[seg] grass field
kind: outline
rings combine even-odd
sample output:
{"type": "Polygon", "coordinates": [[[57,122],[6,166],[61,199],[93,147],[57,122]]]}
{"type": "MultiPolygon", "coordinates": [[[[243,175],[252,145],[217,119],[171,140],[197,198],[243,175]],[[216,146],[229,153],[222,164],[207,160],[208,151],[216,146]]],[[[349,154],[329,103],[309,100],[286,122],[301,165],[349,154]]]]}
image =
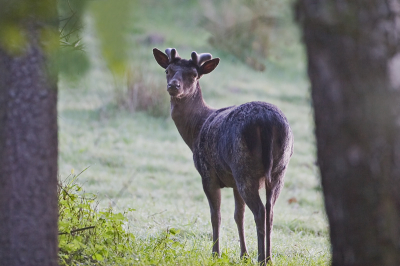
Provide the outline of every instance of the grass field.
{"type": "MultiPolygon", "coordinates": [[[[62,78],[60,82],[59,105],[59,138],[60,142],[59,173],[62,180],[72,171],[78,172],[90,166],[78,179],[86,191],[97,194],[100,199],[100,206],[105,207],[111,206],[119,212],[131,207],[137,210],[129,214],[129,227],[137,238],[139,247],[154,240],[169,228],[181,230],[179,236],[185,244],[185,249],[198,253],[191,258],[190,253],[177,254],[176,265],[224,264],[211,259],[211,227],[208,203],[202,190],[201,179],[194,167],[190,150],[181,139],[170,117],[167,103],[160,116],[154,117],[145,112],[132,112],[120,107],[116,101],[116,93],[123,93],[124,86],[115,82],[93,47],[89,52],[94,67],[77,82],[68,82],[62,78]]],[[[152,56],[153,45],[142,41],[149,33],[164,36],[165,41],[157,48],[176,47],[181,56],[188,58],[192,50],[212,53],[214,57],[221,57],[221,63],[213,73],[201,79],[202,90],[207,103],[215,108],[240,104],[248,101],[259,100],[276,104],[286,115],[295,134],[295,150],[286,175],[285,186],[276,204],[273,237],[273,257],[276,265],[328,265],[330,260],[330,250],[327,224],[317,169],[315,165],[315,149],[313,131],[312,112],[301,47],[298,42],[285,45],[277,44],[272,56],[266,62],[266,72],[256,72],[233,57],[212,48],[207,43],[208,33],[198,25],[202,17],[194,10],[200,6],[194,1],[172,1],[182,7],[173,9],[160,1],[143,1],[139,10],[135,10],[135,19],[128,28],[132,33],[132,44],[131,63],[132,71],[141,73],[146,78],[152,80],[153,87],[167,94],[163,70],[157,65],[152,56]]],[[[222,195],[222,210],[221,247],[227,259],[224,263],[240,263],[237,229],[233,219],[234,203],[232,189],[224,188],[222,195]]],[[[254,220],[250,210],[246,209],[245,225],[249,250],[255,263],[257,246],[254,220]]],[[[152,263],[142,260],[139,253],[137,265],[164,264],[162,260],[152,263]]],[[[96,43],[91,34],[86,34],[87,43],[96,43]]],[[[136,252],[150,252],[139,248],[136,252]]]]}

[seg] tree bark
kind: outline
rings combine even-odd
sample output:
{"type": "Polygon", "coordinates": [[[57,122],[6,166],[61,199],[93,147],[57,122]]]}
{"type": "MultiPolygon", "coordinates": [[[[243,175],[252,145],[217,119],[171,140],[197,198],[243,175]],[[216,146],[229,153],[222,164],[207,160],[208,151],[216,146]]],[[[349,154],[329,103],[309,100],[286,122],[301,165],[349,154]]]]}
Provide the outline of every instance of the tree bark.
{"type": "Polygon", "coordinates": [[[400,0],[297,0],[297,18],[302,28],[308,59],[308,73],[311,83],[315,120],[315,130],[317,142],[317,154],[320,170],[327,214],[329,220],[332,249],[332,265],[400,265],[400,48],[400,0]]]}
{"type": "MultiPolygon", "coordinates": [[[[28,16],[26,20],[21,22],[28,41],[22,53],[18,55],[12,54],[4,48],[0,47],[0,265],[9,266],[38,265],[42,266],[57,265],[58,241],[57,237],[58,233],[57,222],[58,218],[57,195],[57,163],[58,153],[57,122],[57,72],[49,67],[49,57],[44,47],[54,36],[43,34],[44,23],[28,16]]],[[[50,25],[52,32],[58,33],[57,25],[50,25]]],[[[53,12],[57,12],[54,0],[53,12]]],[[[50,29],[48,23],[45,29],[50,29]]]]}

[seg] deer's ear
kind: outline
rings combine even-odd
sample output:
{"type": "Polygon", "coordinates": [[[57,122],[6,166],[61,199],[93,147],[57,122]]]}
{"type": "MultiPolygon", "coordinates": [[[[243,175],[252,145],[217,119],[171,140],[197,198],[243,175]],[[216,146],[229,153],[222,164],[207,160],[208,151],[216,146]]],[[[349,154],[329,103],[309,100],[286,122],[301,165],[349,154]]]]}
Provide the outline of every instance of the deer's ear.
{"type": "Polygon", "coordinates": [[[155,59],[159,65],[165,69],[168,67],[169,63],[169,61],[168,56],[156,48],[153,48],[153,54],[155,59]]]}
{"type": "Polygon", "coordinates": [[[220,59],[219,58],[216,58],[209,60],[205,62],[205,63],[201,65],[200,70],[200,75],[202,75],[207,74],[211,72],[216,68],[219,63],[220,59]]]}

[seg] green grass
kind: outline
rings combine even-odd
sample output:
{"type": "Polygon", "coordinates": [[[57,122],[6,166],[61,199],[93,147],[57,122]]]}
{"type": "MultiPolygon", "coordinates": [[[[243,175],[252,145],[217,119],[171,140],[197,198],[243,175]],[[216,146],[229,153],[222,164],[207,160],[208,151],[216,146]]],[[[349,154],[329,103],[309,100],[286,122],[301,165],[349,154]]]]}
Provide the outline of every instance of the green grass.
{"type": "MultiPolygon", "coordinates": [[[[224,254],[220,260],[211,258],[211,227],[208,203],[202,190],[201,179],[194,167],[190,150],[180,137],[166,109],[165,116],[156,118],[142,112],[129,112],[115,105],[115,83],[100,60],[95,49],[90,49],[89,54],[94,67],[78,82],[68,82],[62,78],[60,82],[59,105],[59,138],[60,142],[59,173],[64,178],[73,169],[77,172],[91,166],[78,178],[85,191],[96,194],[103,208],[112,206],[116,211],[122,212],[130,207],[137,210],[127,215],[130,230],[135,236],[133,255],[137,265],[210,265],[250,263],[239,260],[239,245],[236,225],[233,218],[234,206],[232,189],[222,189],[222,209],[221,248],[224,254]],[[166,236],[167,228],[177,228],[181,233],[168,238],[179,240],[175,246],[171,246],[175,241],[154,247],[166,236]]],[[[201,83],[206,102],[213,107],[221,107],[259,100],[276,104],[286,115],[291,125],[295,139],[295,150],[286,175],[285,186],[276,204],[272,248],[275,265],[328,265],[330,260],[330,249],[328,231],[318,173],[315,163],[315,147],[313,133],[312,112],[301,47],[298,43],[283,49],[295,51],[296,57],[283,58],[281,63],[274,59],[266,61],[267,68],[265,72],[255,72],[234,58],[219,51],[210,49],[207,43],[208,33],[197,26],[199,19],[196,2],[188,1],[161,2],[157,1],[142,1],[141,10],[136,10],[135,31],[139,30],[140,34],[132,35],[132,39],[139,40],[151,32],[165,35],[165,43],[157,48],[177,47],[181,56],[188,58],[191,51],[210,52],[216,57],[221,57],[221,63],[213,73],[202,78],[201,83]],[[180,4],[182,8],[170,8],[174,4],[180,4]],[[289,205],[289,198],[297,200],[289,205]]],[[[133,41],[131,65],[159,81],[159,90],[165,90],[164,72],[153,59],[151,50],[153,46],[133,41]]],[[[257,249],[255,225],[251,212],[246,208],[245,228],[248,246],[254,263],[257,249]]],[[[96,43],[89,33],[84,36],[88,43],[96,43]]]]}

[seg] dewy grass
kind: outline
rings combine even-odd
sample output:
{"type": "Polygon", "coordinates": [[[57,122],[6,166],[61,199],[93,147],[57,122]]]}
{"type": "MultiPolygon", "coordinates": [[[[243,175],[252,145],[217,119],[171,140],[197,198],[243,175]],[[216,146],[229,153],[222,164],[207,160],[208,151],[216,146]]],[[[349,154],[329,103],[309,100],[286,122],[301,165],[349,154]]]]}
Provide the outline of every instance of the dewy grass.
{"type": "MultiPolygon", "coordinates": [[[[257,255],[252,253],[250,257],[242,259],[231,256],[236,253],[231,247],[225,248],[220,257],[210,256],[211,243],[193,233],[173,228],[168,228],[154,236],[138,238],[129,229],[129,224],[126,216],[127,212],[117,213],[110,207],[100,210],[96,201],[96,195],[84,192],[82,188],[77,182],[78,177],[83,171],[76,175],[72,173],[69,177],[59,184],[58,196],[59,208],[59,259],[60,265],[255,265],[251,258],[257,255]]],[[[320,265],[309,263],[314,261],[300,251],[295,251],[291,259],[283,254],[278,254],[277,262],[287,265],[300,265],[307,262],[307,265],[320,265]]],[[[129,208],[129,213],[135,210],[129,208]]]]}

